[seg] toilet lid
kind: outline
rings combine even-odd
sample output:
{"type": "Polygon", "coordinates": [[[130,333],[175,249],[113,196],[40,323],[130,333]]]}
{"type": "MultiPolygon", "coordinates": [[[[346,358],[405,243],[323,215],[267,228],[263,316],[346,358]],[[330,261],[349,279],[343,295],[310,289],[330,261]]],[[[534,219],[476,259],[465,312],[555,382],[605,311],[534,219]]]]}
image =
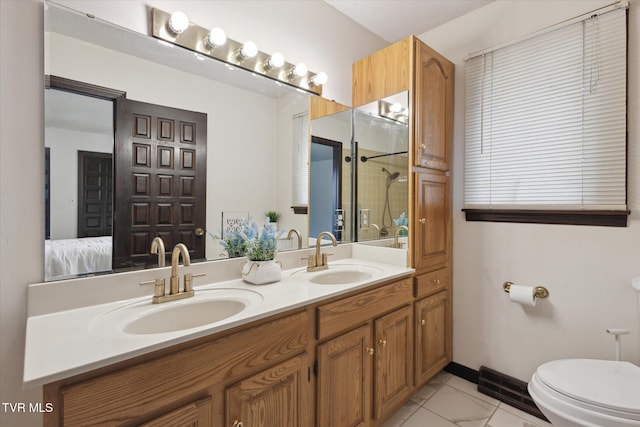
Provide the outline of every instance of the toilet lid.
{"type": "Polygon", "coordinates": [[[577,400],[599,407],[640,415],[640,368],[628,362],[590,359],[569,359],[549,362],[539,366],[536,372],[541,381],[556,391],[577,400]]]}

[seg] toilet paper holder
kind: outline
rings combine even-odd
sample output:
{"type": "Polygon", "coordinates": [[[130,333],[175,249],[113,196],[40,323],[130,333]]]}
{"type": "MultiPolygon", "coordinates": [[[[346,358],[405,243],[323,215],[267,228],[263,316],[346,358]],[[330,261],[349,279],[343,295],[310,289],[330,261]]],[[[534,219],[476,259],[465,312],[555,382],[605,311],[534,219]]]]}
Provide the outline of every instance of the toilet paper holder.
{"type": "MultiPolygon", "coordinates": [[[[538,298],[545,298],[549,296],[549,292],[548,291],[545,287],[541,286],[537,286],[536,288],[535,286],[535,297],[538,298]]],[[[511,285],[513,285],[513,282],[506,281],[503,285],[504,292],[509,293],[510,291],[511,285]]]]}

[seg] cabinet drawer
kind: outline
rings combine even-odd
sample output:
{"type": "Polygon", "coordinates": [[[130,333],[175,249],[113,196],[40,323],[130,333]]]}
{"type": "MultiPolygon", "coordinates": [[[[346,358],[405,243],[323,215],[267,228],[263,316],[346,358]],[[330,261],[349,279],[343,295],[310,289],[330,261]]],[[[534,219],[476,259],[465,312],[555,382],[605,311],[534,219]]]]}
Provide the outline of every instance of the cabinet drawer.
{"type": "Polygon", "coordinates": [[[415,286],[416,290],[415,292],[416,298],[433,294],[445,289],[450,285],[451,277],[449,268],[442,268],[437,270],[424,274],[415,277],[415,286]]]}
{"type": "Polygon", "coordinates": [[[409,278],[401,281],[334,302],[318,307],[318,339],[323,339],[341,331],[349,329],[401,305],[409,303],[412,299],[412,279],[409,278]]]}

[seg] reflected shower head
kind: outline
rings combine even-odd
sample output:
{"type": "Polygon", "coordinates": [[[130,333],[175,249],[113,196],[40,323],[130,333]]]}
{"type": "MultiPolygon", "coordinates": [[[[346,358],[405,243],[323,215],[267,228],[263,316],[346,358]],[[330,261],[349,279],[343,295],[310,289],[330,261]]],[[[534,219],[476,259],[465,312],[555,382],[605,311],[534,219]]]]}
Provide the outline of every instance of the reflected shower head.
{"type": "Polygon", "coordinates": [[[382,170],[382,171],[387,173],[388,177],[389,180],[393,180],[397,178],[398,178],[399,174],[401,174],[397,171],[392,173],[387,170],[387,169],[383,167],[382,170]]]}

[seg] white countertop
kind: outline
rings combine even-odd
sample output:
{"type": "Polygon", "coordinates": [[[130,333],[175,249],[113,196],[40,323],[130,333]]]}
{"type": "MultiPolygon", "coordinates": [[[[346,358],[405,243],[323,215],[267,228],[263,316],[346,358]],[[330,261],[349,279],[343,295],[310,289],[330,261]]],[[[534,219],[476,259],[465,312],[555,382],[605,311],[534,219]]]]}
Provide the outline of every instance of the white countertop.
{"type": "MultiPolygon", "coordinates": [[[[402,266],[382,263],[373,257],[374,261],[357,258],[347,258],[331,262],[330,266],[356,265],[375,268],[371,278],[367,280],[344,285],[315,284],[308,282],[308,278],[317,273],[308,273],[299,267],[283,271],[280,282],[263,285],[251,285],[239,279],[210,283],[194,287],[197,296],[210,290],[233,289],[248,290],[259,293],[263,300],[249,305],[241,312],[218,322],[185,330],[153,334],[140,334],[132,335],[124,333],[111,334],[98,331],[90,326],[93,320],[116,309],[135,303],[152,305],[150,296],[131,298],[40,314],[31,314],[27,321],[24,374],[24,388],[34,387],[106,366],[160,349],[209,335],[339,295],[389,280],[403,277],[412,273],[413,269],[402,266]]],[[[356,255],[368,255],[359,251],[356,255]]],[[[119,275],[113,275],[115,281],[119,275]]],[[[164,303],[173,304],[179,301],[164,303]]]]}

